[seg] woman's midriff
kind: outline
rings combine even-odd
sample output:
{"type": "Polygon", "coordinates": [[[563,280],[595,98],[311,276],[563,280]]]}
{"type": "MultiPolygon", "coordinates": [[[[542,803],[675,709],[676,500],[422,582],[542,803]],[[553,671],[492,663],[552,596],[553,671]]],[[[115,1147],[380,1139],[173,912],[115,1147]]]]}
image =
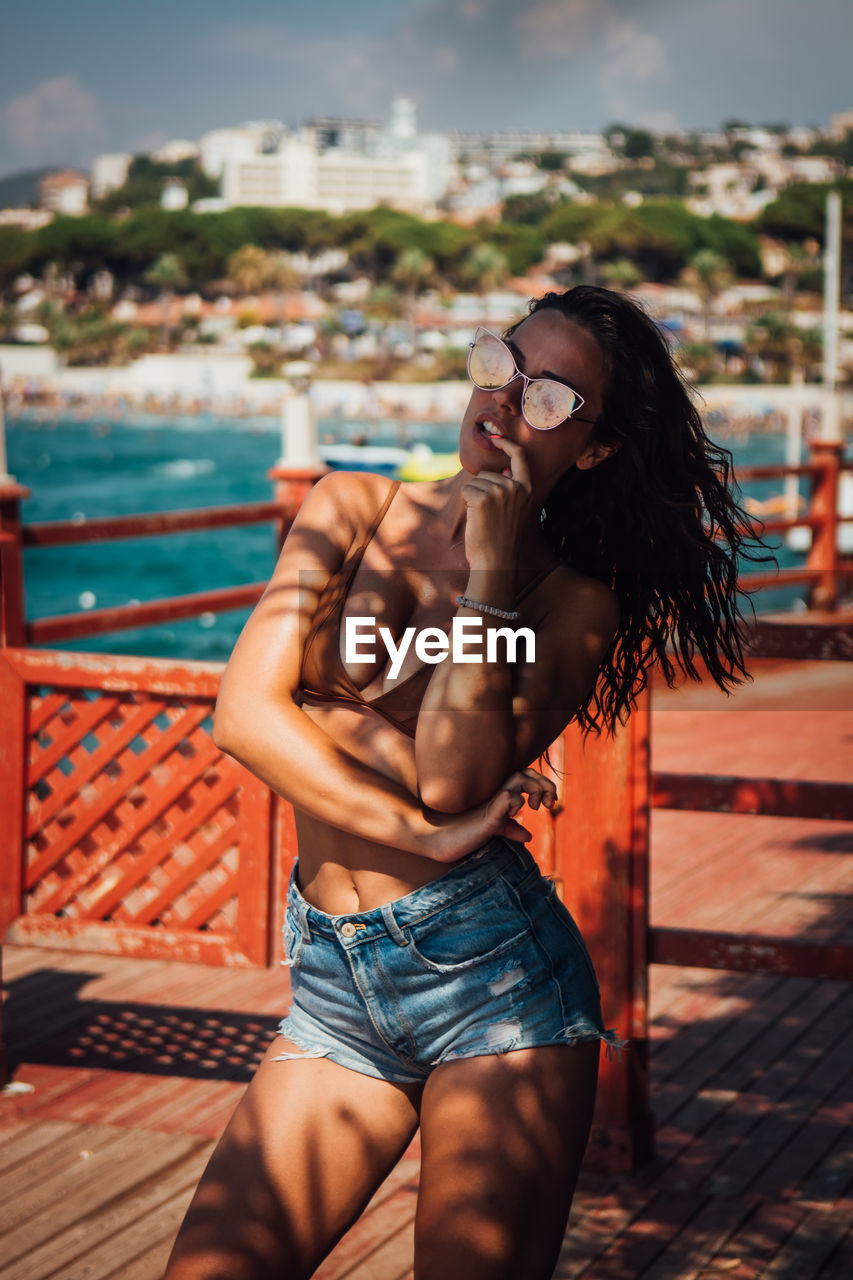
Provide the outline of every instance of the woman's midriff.
{"type": "MultiPolygon", "coordinates": [[[[295,807],[300,891],[309,903],[330,916],[371,910],[404,895],[446,873],[447,865],[391,846],[379,844],[305,814],[295,807]]],[[[413,740],[367,709],[331,705],[305,706],[301,710],[323,729],[345,752],[416,795],[416,777],[413,740]]],[[[346,817],[346,796],[341,797],[342,819],[346,817]]]]}

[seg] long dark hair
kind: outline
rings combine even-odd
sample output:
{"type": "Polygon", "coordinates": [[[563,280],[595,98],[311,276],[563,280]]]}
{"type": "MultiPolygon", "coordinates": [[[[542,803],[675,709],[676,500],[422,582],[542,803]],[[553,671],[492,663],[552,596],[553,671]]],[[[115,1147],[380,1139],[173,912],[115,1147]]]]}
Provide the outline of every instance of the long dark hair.
{"type": "Polygon", "coordinates": [[[625,718],[646,685],[650,668],[658,662],[670,688],[679,670],[696,681],[702,678],[696,663],[699,658],[717,685],[726,691],[745,680],[743,604],[753,613],[750,599],[738,586],[738,561],[773,559],[761,550],[758,527],[739,505],[732,487],[732,454],[710,440],[660,330],[642,308],[626,295],[603,288],[579,286],[564,293],[549,293],[530,304],[529,313],[552,308],[585,329],[600,344],[605,360],[605,391],[593,438],[619,448],[592,470],[569,469],[552,490],[543,509],[542,529],[557,556],[581,572],[611,585],[622,612],[617,632],[594,687],[576,716],[584,730],[612,729],[625,718]]]}

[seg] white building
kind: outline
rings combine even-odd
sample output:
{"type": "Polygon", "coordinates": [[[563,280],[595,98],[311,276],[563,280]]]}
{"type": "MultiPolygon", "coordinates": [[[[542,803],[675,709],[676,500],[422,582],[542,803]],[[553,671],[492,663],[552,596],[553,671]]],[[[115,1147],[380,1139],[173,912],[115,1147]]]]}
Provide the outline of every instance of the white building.
{"type": "Polygon", "coordinates": [[[689,181],[694,193],[685,202],[688,209],[701,216],[717,215],[738,220],[752,219],[774,199],[781,183],[778,179],[777,168],[783,162],[773,154],[744,162],[730,162],[713,164],[689,174],[689,181]]]}
{"type": "Polygon", "coordinates": [[[187,159],[197,159],[199,155],[199,147],[196,143],[182,139],[176,139],[168,142],[151,154],[151,159],[158,163],[173,165],[187,159]]]}
{"type": "Polygon", "coordinates": [[[809,183],[828,183],[834,181],[838,173],[838,166],[831,157],[817,156],[802,156],[790,158],[788,162],[791,177],[794,181],[809,183]]]}
{"type": "Polygon", "coordinates": [[[160,204],[162,209],[172,212],[180,211],[186,208],[188,204],[188,190],[185,184],[179,179],[167,179],[161,191],[160,204]]]}
{"type": "Polygon", "coordinates": [[[10,207],[0,209],[0,226],[15,226],[28,231],[37,229],[51,222],[54,216],[52,212],[45,209],[35,210],[28,208],[21,208],[10,207]]]}
{"type": "Polygon", "coordinates": [[[393,105],[390,129],[384,130],[372,123],[328,118],[310,121],[294,135],[281,135],[272,147],[269,136],[251,132],[248,126],[240,130],[219,131],[202,139],[202,161],[206,172],[213,173],[217,164],[221,164],[222,195],[228,207],[241,205],[292,206],[323,209],[335,214],[367,209],[382,203],[417,213],[433,206],[447,190],[451,166],[450,147],[447,139],[437,134],[417,135],[414,105],[402,98],[393,105]]]}
{"type": "Polygon", "coordinates": [[[88,179],[83,175],[71,170],[65,170],[45,175],[39,183],[40,203],[43,208],[69,216],[81,216],[88,211],[88,179]]]}
{"type": "Polygon", "coordinates": [[[132,160],[132,156],[128,153],[103,154],[95,158],[92,165],[91,177],[92,193],[94,198],[99,199],[114,190],[118,190],[125,184],[132,160]]]}
{"type": "Polygon", "coordinates": [[[318,207],[314,198],[316,187],[316,151],[310,144],[294,138],[285,138],[276,154],[264,154],[258,151],[235,154],[225,159],[221,175],[221,193],[227,207],[246,205],[273,207],[293,206],[318,207]]]}
{"type": "Polygon", "coordinates": [[[849,130],[853,130],[853,110],[849,110],[844,112],[833,114],[830,118],[830,133],[832,137],[839,140],[844,138],[849,130]]]}
{"type": "Polygon", "coordinates": [[[386,204],[416,212],[431,202],[428,192],[427,157],[416,151],[408,151],[396,156],[361,156],[344,153],[326,152],[317,159],[315,196],[316,206],[337,214],[374,207],[379,204],[386,204]]]}
{"type": "Polygon", "coordinates": [[[286,132],[283,124],[279,121],[257,121],[238,126],[213,130],[203,135],[198,145],[199,160],[205,175],[215,179],[223,176],[226,165],[248,160],[257,155],[274,154],[286,132]]]}

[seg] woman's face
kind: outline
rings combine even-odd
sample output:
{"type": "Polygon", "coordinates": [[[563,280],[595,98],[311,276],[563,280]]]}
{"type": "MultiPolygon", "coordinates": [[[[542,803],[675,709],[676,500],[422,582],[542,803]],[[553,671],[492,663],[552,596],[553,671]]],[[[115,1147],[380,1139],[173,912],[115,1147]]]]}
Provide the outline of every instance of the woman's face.
{"type": "MultiPolygon", "coordinates": [[[[490,437],[498,435],[523,446],[535,495],[543,500],[569,467],[590,468],[604,459],[610,450],[593,441],[594,426],[570,418],[549,431],[532,428],[522,415],[521,404],[524,382],[518,377],[506,387],[492,391],[474,388],[463,418],[460,439],[460,460],[464,469],[473,475],[483,471],[503,471],[509,464],[508,456],[490,437]]],[[[558,311],[544,308],[526,318],[507,341],[519,369],[531,378],[543,376],[566,382],[583,397],[584,403],[579,412],[584,419],[596,419],[601,413],[605,382],[604,357],[600,347],[591,334],[558,311]]]]}

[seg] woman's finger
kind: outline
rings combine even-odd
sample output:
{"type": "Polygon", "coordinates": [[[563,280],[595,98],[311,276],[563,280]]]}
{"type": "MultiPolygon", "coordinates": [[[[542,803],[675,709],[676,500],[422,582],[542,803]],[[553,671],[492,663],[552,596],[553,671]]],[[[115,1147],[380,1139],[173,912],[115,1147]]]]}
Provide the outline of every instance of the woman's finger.
{"type": "Polygon", "coordinates": [[[540,803],[545,803],[548,807],[552,806],[556,799],[556,785],[550,778],[533,769],[517,770],[506,780],[501,789],[516,793],[524,793],[530,796],[530,803],[532,808],[538,808],[540,803]]]}
{"type": "Polygon", "coordinates": [[[519,443],[498,436],[494,441],[495,445],[509,456],[509,466],[511,478],[529,492],[532,486],[529,467],[525,450],[519,443]]]}
{"type": "Polygon", "coordinates": [[[512,486],[507,484],[507,476],[494,472],[481,472],[467,483],[462,491],[463,497],[476,493],[491,494],[497,489],[508,493],[512,491],[512,486]]]}
{"type": "Polygon", "coordinates": [[[508,839],[522,843],[526,842],[532,838],[532,833],[518,822],[510,818],[496,833],[508,839]]]}

